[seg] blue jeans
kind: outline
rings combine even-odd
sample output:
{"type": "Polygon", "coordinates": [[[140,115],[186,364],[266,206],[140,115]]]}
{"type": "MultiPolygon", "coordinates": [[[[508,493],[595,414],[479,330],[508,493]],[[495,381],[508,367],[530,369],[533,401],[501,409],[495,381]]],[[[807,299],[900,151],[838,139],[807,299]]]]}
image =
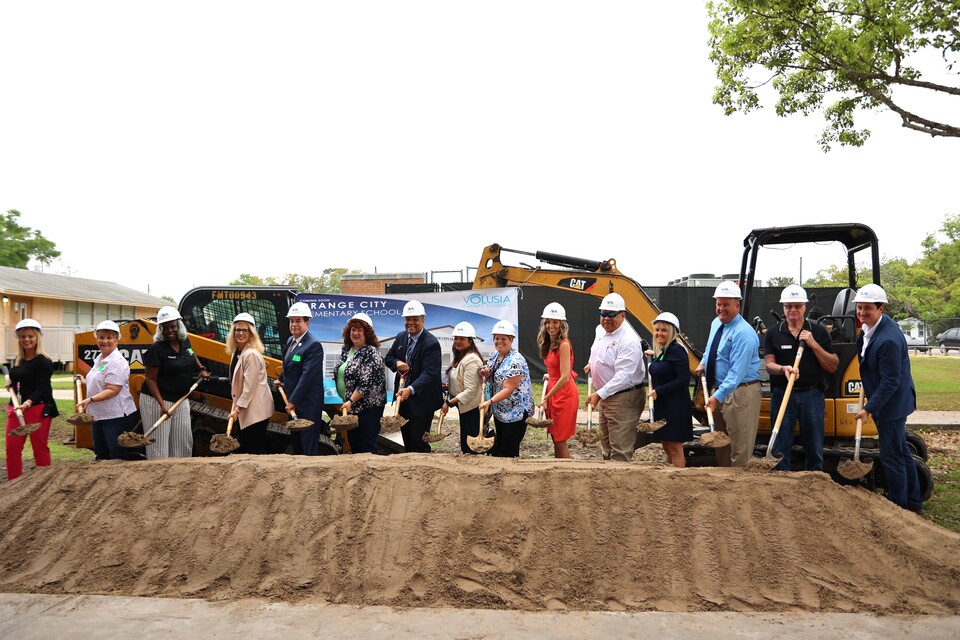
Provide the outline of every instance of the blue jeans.
{"type": "Polygon", "coordinates": [[[919,481],[913,456],[906,439],[905,432],[906,418],[892,421],[876,421],[879,443],[879,453],[886,479],[886,498],[903,508],[917,507],[922,505],[919,481]]]}
{"type": "Polygon", "coordinates": [[[107,460],[112,459],[129,460],[128,450],[118,444],[118,437],[125,431],[129,431],[130,421],[130,415],[122,417],[95,421],[92,426],[92,434],[94,445],[94,450],[97,460],[107,460]]]}
{"type": "MultiPolygon", "coordinates": [[[[773,447],[773,455],[783,454],[783,458],[774,470],[791,471],[791,452],[794,436],[794,428],[798,420],[800,424],[800,437],[805,457],[805,469],[809,471],[823,471],[824,405],[824,393],[818,389],[808,389],[800,391],[793,390],[787,404],[779,433],[773,447]]],[[[772,387],[771,392],[770,411],[771,425],[775,422],[786,388],[772,387]]]]}

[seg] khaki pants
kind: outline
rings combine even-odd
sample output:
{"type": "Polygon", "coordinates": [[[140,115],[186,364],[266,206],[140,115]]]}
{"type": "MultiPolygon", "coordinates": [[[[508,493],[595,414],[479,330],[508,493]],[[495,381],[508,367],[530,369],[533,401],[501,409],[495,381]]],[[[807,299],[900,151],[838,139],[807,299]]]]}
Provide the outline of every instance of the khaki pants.
{"type": "Polygon", "coordinates": [[[728,433],[732,444],[715,450],[718,465],[724,467],[744,467],[753,456],[758,427],[761,399],[761,384],[753,384],[739,387],[721,404],[715,415],[715,423],[717,430],[728,433]]]}
{"type": "Polygon", "coordinates": [[[602,400],[599,404],[600,416],[601,445],[603,460],[631,461],[634,453],[637,434],[636,426],[645,405],[646,396],[644,387],[619,393],[602,400]]]}

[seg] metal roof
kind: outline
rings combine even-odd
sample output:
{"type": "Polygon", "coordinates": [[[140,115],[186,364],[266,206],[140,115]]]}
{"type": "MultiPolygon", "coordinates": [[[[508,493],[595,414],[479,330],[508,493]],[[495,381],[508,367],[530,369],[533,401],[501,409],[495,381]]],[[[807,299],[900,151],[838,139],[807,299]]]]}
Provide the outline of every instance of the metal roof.
{"type": "Polygon", "coordinates": [[[110,282],[58,275],[8,267],[0,267],[0,295],[16,295],[56,299],[87,301],[102,303],[156,307],[171,304],[167,300],[110,282]]]}

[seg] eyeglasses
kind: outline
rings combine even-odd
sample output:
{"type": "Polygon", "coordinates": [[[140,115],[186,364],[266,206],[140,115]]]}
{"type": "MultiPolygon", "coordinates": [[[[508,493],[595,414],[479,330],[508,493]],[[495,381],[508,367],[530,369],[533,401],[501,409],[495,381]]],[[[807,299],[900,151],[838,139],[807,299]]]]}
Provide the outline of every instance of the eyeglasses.
{"type": "Polygon", "coordinates": [[[241,335],[248,334],[250,333],[250,329],[240,328],[235,328],[233,333],[241,335]]]}
{"type": "Polygon", "coordinates": [[[614,318],[622,312],[619,311],[601,311],[600,313],[600,317],[603,318],[614,318]]]}
{"type": "Polygon", "coordinates": [[[799,309],[803,307],[805,305],[801,304],[794,303],[792,304],[783,304],[784,308],[789,309],[799,309]]]}

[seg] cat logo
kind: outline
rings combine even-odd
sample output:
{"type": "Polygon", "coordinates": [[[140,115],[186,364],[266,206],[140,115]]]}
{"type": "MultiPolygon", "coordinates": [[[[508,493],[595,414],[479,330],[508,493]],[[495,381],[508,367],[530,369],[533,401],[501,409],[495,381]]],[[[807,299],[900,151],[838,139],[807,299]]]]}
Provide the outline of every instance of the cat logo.
{"type": "Polygon", "coordinates": [[[845,387],[845,395],[850,396],[858,396],[861,388],[862,384],[861,380],[847,380],[845,387]]]}
{"type": "Polygon", "coordinates": [[[596,282],[596,278],[566,278],[558,282],[558,286],[564,287],[584,292],[588,291],[593,287],[596,282]]]}

